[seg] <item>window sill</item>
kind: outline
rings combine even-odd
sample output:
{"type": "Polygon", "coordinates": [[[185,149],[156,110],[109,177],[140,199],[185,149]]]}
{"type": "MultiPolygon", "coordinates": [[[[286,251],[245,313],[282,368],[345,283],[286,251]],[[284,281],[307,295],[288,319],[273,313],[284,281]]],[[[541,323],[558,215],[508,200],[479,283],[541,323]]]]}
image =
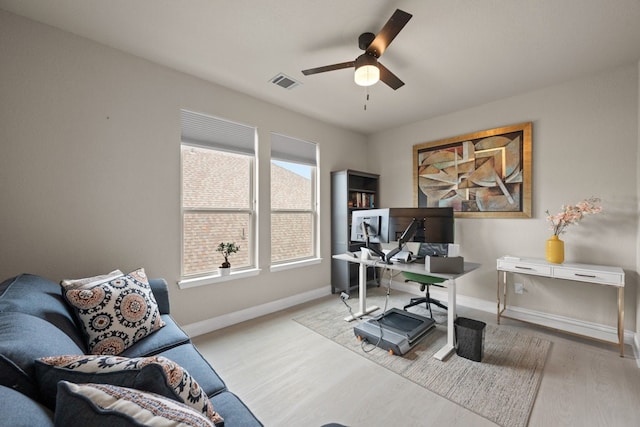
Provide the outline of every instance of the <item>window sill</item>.
{"type": "Polygon", "coordinates": [[[273,265],[270,268],[270,272],[275,272],[304,267],[312,265],[320,264],[322,262],[322,258],[311,258],[313,259],[308,259],[273,265]]]}
{"type": "Polygon", "coordinates": [[[195,287],[204,286],[216,283],[239,279],[256,276],[260,273],[261,269],[257,268],[247,269],[248,270],[232,271],[229,275],[221,276],[219,273],[208,276],[189,279],[185,279],[178,281],[178,287],[181,289],[186,289],[195,287]]]}

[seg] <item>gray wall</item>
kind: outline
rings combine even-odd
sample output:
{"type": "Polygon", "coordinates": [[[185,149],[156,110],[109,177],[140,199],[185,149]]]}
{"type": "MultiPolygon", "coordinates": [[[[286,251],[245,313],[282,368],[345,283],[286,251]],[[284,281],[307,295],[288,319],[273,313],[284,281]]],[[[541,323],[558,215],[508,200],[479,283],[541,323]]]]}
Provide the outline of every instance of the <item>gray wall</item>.
{"type": "Polygon", "coordinates": [[[57,280],[103,273],[116,268],[129,271],[143,265],[150,276],[168,279],[174,315],[182,325],[196,322],[322,288],[329,292],[330,262],[329,232],[321,235],[322,264],[274,273],[269,272],[270,247],[269,234],[269,132],[274,131],[320,144],[321,228],[330,229],[330,171],[349,167],[367,169],[361,154],[366,144],[365,137],[329,125],[64,32],[0,11],[0,207],[0,280],[26,271],[57,280]],[[260,256],[262,272],[255,277],[182,290],[177,287],[180,271],[180,108],[216,115],[259,127],[260,256]]]}
{"type": "MultiPolygon", "coordinates": [[[[386,206],[413,206],[412,147],[416,144],[522,122],[533,121],[533,214],[531,219],[456,219],[456,238],[466,259],[482,263],[482,269],[460,279],[459,294],[494,302],[496,298],[496,258],[505,255],[544,258],[545,241],[550,235],[544,211],[558,212],[563,204],[572,204],[591,196],[601,197],[605,210],[603,214],[586,218],[578,226],[570,226],[564,236],[566,261],[620,266],[626,271],[625,310],[625,325],[628,330],[636,331],[637,296],[638,184],[638,67],[634,65],[577,80],[379,133],[370,138],[370,171],[381,174],[381,193],[386,206]]],[[[520,276],[518,280],[525,284],[526,292],[509,300],[517,306],[614,326],[617,318],[616,293],[614,289],[565,281],[556,281],[520,276]]]]}
{"type": "MultiPolygon", "coordinates": [[[[379,133],[369,138],[338,128],[55,29],[0,11],[0,242],[0,279],[26,271],[56,280],[98,274],[117,268],[128,271],[143,265],[150,276],[168,279],[174,314],[182,325],[211,319],[319,289],[329,289],[330,265],[329,241],[330,171],[349,168],[381,173],[381,199],[385,206],[411,206],[413,202],[412,145],[524,121],[533,121],[533,217],[529,219],[458,219],[455,233],[467,259],[483,263],[482,269],[459,281],[459,294],[495,302],[495,258],[503,254],[542,257],[549,232],[543,214],[592,195],[602,197],[606,213],[588,218],[565,235],[567,260],[619,265],[627,271],[626,306],[626,329],[640,330],[637,270],[640,266],[638,218],[640,179],[636,174],[639,157],[638,65],[627,67],[379,133]],[[259,151],[260,207],[260,276],[183,290],[178,289],[180,250],[179,108],[187,108],[258,126],[261,140],[259,151]],[[320,144],[321,253],[324,261],[316,266],[269,273],[268,134],[272,130],[320,144]],[[369,160],[359,155],[368,144],[369,160]]],[[[516,303],[521,306],[602,323],[615,325],[615,296],[612,289],[523,278],[527,291],[516,303]]]]}
{"type": "MultiPolygon", "coordinates": [[[[637,183],[637,189],[638,193],[636,209],[636,216],[639,217],[640,209],[640,169],[638,165],[640,165],[640,83],[638,86],[638,115],[637,119],[638,129],[638,141],[636,173],[637,183]]],[[[636,290],[636,331],[635,340],[636,348],[640,348],[640,290],[636,290]]],[[[640,270],[640,228],[639,226],[636,241],[636,275],[640,270]]],[[[638,64],[638,81],[640,81],[640,61],[638,64]]]]}

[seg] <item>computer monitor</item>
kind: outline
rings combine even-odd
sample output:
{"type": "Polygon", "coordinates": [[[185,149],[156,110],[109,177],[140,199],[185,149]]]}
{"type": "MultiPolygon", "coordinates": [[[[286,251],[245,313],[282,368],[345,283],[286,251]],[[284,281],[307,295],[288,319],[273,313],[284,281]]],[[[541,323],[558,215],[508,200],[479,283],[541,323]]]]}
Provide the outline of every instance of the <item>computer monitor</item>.
{"type": "Polygon", "coordinates": [[[398,241],[415,220],[415,229],[411,241],[415,242],[436,243],[454,243],[454,215],[453,208],[446,207],[442,208],[386,208],[380,209],[358,210],[352,211],[351,232],[351,242],[366,242],[366,235],[362,226],[365,223],[370,243],[388,243],[398,241]]]}
{"type": "Polygon", "coordinates": [[[381,247],[380,243],[384,243],[388,242],[388,219],[387,210],[383,209],[373,209],[369,210],[361,210],[352,212],[351,233],[351,242],[363,242],[365,247],[372,251],[375,255],[379,256],[382,261],[386,261],[385,255],[381,247]]]}
{"type": "Polygon", "coordinates": [[[389,213],[388,240],[392,242],[397,242],[397,246],[390,251],[388,255],[391,259],[398,254],[399,260],[421,259],[428,255],[433,256],[448,256],[448,244],[454,242],[454,214],[452,208],[391,208],[389,213]],[[409,242],[420,242],[419,247],[410,249],[404,246],[409,242]]]}
{"type": "Polygon", "coordinates": [[[454,215],[453,208],[447,207],[442,208],[389,208],[388,220],[387,241],[390,242],[398,241],[403,234],[414,221],[418,222],[416,229],[411,241],[425,243],[454,243],[454,215]]]}
{"type": "MultiPolygon", "coordinates": [[[[454,215],[453,208],[447,207],[445,208],[393,208],[362,210],[352,211],[351,236],[351,242],[361,242],[378,254],[381,255],[380,243],[399,242],[399,246],[407,242],[404,240],[421,243],[418,258],[428,255],[447,255],[447,243],[454,243],[454,215]]],[[[390,258],[400,251],[401,246],[392,250],[390,258]]]]}
{"type": "Polygon", "coordinates": [[[352,212],[351,229],[350,238],[352,242],[358,242],[367,243],[367,236],[370,243],[388,243],[388,226],[389,220],[388,213],[388,209],[369,209],[367,210],[356,210],[352,212]]]}

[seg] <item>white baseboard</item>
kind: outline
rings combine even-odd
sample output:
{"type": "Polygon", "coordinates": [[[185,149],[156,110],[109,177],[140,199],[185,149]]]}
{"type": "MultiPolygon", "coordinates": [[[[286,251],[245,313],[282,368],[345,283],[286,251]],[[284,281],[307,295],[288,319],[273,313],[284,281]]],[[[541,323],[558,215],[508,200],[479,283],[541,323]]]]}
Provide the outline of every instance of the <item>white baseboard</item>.
{"type": "MultiPolygon", "coordinates": [[[[282,310],[310,301],[330,295],[330,286],[317,289],[253,307],[182,326],[183,330],[191,337],[197,336],[239,323],[282,310]]],[[[564,330],[613,342],[617,342],[617,332],[616,328],[609,326],[517,307],[510,307],[510,313],[518,318],[551,328],[564,330]]],[[[496,314],[497,307],[496,302],[461,295],[457,295],[456,301],[457,305],[471,308],[490,313],[496,314]]],[[[631,345],[639,368],[640,368],[640,333],[624,330],[625,343],[631,345]]],[[[417,286],[393,281],[391,288],[419,296],[423,295],[417,286]]],[[[447,291],[431,288],[431,295],[436,299],[447,301],[447,291]]]]}
{"type": "MultiPolygon", "coordinates": [[[[610,326],[542,312],[523,308],[510,306],[505,313],[510,317],[547,327],[614,343],[618,343],[617,334],[617,328],[610,326]]],[[[495,314],[497,313],[497,302],[492,302],[472,297],[457,295],[456,300],[457,305],[471,308],[495,314]]],[[[634,347],[634,355],[640,366],[640,337],[631,331],[624,330],[624,342],[634,347]]],[[[392,288],[416,295],[423,296],[416,284],[408,284],[392,282],[392,288]]],[[[430,293],[434,299],[447,301],[447,291],[431,287],[430,293]]]]}
{"type": "Polygon", "coordinates": [[[331,294],[330,285],[310,291],[260,305],[197,322],[182,326],[182,329],[191,337],[193,337],[214,331],[229,326],[279,311],[316,299],[326,296],[331,294]]]}

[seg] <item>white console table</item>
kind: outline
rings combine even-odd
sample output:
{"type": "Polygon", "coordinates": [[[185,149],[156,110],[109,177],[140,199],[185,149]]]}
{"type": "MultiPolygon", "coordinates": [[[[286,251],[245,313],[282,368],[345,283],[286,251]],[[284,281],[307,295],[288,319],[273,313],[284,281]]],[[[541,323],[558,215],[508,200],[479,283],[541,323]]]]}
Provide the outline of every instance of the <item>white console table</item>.
{"type": "MultiPolygon", "coordinates": [[[[624,292],[625,278],[624,271],[618,267],[571,263],[553,264],[541,259],[511,257],[505,256],[497,259],[498,284],[497,289],[497,322],[500,323],[500,318],[504,317],[539,324],[543,326],[550,326],[535,322],[518,312],[507,308],[507,272],[539,276],[555,279],[562,279],[614,287],[617,291],[618,316],[617,323],[617,334],[620,356],[624,357],[624,292]]],[[[600,336],[569,328],[564,328],[553,326],[553,328],[601,341],[612,342],[605,336],[600,336]]]]}

